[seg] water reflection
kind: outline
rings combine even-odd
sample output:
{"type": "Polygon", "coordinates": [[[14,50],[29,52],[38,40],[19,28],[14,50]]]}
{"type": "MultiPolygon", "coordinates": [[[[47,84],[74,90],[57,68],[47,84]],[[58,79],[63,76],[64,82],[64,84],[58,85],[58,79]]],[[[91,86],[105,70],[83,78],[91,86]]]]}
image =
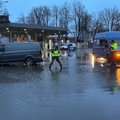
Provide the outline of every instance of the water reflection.
{"type": "Polygon", "coordinates": [[[114,70],[112,67],[110,70],[110,77],[111,75],[115,77],[113,77],[109,78],[113,81],[110,87],[110,90],[112,94],[115,93],[120,90],[120,68],[116,68],[115,66],[114,70]]]}
{"type": "Polygon", "coordinates": [[[94,60],[95,62],[95,58],[93,54],[90,54],[90,59],[92,67],[93,69],[95,67],[94,60]]]}
{"type": "Polygon", "coordinates": [[[98,79],[97,81],[99,85],[101,88],[102,89],[105,91],[111,93],[109,94],[113,94],[116,93],[119,89],[120,91],[120,68],[114,67],[108,66],[110,65],[106,65],[100,66],[102,65],[98,64],[96,65],[95,65],[93,69],[95,77],[98,79]]]}
{"type": "Polygon", "coordinates": [[[36,67],[32,66],[31,67],[21,66],[2,66],[4,67],[0,67],[0,83],[10,84],[15,83],[20,83],[29,82],[35,80],[35,77],[38,78],[40,77],[39,74],[42,73],[43,69],[43,67],[39,66],[34,66],[36,67]]]}
{"type": "Polygon", "coordinates": [[[116,82],[119,87],[120,85],[120,68],[117,68],[116,71],[116,82]]]}
{"type": "Polygon", "coordinates": [[[110,90],[111,90],[112,93],[116,93],[119,89],[120,91],[120,68],[116,68],[115,67],[114,72],[110,72],[111,74],[115,74],[115,76],[113,80],[114,81],[115,81],[112,85],[110,90]]]}
{"type": "Polygon", "coordinates": [[[59,79],[60,75],[59,77],[60,72],[58,71],[51,71],[51,80],[57,80],[55,81],[59,80],[59,79]]]}

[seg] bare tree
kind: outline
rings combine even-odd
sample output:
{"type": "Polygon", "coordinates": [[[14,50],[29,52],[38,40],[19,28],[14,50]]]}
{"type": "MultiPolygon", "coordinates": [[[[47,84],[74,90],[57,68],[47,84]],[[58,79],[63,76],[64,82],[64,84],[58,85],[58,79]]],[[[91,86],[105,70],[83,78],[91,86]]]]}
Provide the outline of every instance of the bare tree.
{"type": "Polygon", "coordinates": [[[103,23],[106,28],[110,30],[108,31],[110,31],[114,30],[114,26],[118,23],[120,19],[119,10],[115,7],[111,9],[105,9],[101,11],[100,11],[99,15],[100,19],[103,23]]]}
{"type": "Polygon", "coordinates": [[[5,1],[0,0],[0,14],[9,15],[9,13],[6,7],[5,6],[6,2],[7,3],[9,2],[7,0],[5,1]]]}
{"type": "Polygon", "coordinates": [[[42,6],[44,7],[41,6],[39,7],[37,7],[33,8],[27,17],[27,23],[40,24],[38,25],[44,26],[48,26],[49,22],[50,13],[50,9],[46,6],[42,6]]]}
{"type": "Polygon", "coordinates": [[[0,2],[0,13],[2,13],[3,9],[3,4],[1,0],[0,2]]]}
{"type": "Polygon", "coordinates": [[[67,29],[68,31],[69,29],[69,25],[71,21],[71,16],[70,12],[71,14],[70,9],[70,5],[68,5],[67,1],[61,9],[60,7],[59,14],[59,27],[63,27],[67,29]]]}
{"type": "Polygon", "coordinates": [[[84,13],[82,17],[82,26],[81,24],[82,28],[82,32],[83,31],[89,32],[91,26],[89,25],[91,25],[92,17],[87,11],[85,12],[84,13]]]}
{"type": "Polygon", "coordinates": [[[30,12],[28,16],[26,18],[26,22],[29,24],[36,24],[36,20],[33,12],[30,12]]]}
{"type": "Polygon", "coordinates": [[[18,19],[18,22],[21,23],[26,23],[26,18],[23,13],[22,13],[18,19]]]}
{"type": "Polygon", "coordinates": [[[49,7],[45,6],[43,8],[43,25],[48,26],[49,24],[50,19],[51,15],[51,11],[49,7]]]}
{"type": "MultiPolygon", "coordinates": [[[[119,10],[115,7],[111,9],[104,9],[97,14],[99,16],[92,15],[88,13],[84,5],[81,1],[77,0],[73,2],[72,7],[74,9],[71,9],[71,6],[66,1],[62,7],[60,7],[56,6],[56,5],[51,8],[46,6],[41,6],[32,8],[31,12],[29,13],[27,17],[26,17],[23,15],[21,15],[20,20],[20,22],[24,23],[37,24],[41,25],[42,26],[46,26],[50,25],[58,27],[63,27],[67,29],[69,31],[67,32],[73,31],[75,36],[77,39],[78,40],[83,40],[84,34],[85,34],[90,31],[93,31],[93,37],[96,33],[108,30],[110,31],[115,30],[120,30],[120,14],[119,10]]],[[[0,5],[1,7],[1,3],[0,5]]]]}
{"type": "Polygon", "coordinates": [[[83,2],[77,1],[76,0],[73,4],[73,20],[74,20],[76,35],[78,41],[79,38],[80,40],[82,36],[81,35],[81,34],[83,30],[82,29],[82,25],[83,19],[82,21],[85,10],[85,6],[81,3],[83,2]]]}
{"type": "Polygon", "coordinates": [[[104,25],[103,24],[99,18],[99,17],[94,14],[93,13],[92,18],[91,29],[90,30],[93,36],[94,39],[96,33],[102,32],[105,31],[104,25]]]}
{"type": "Polygon", "coordinates": [[[52,22],[53,26],[54,26],[58,27],[59,21],[59,9],[56,5],[52,7],[51,15],[52,17],[52,22]]]}

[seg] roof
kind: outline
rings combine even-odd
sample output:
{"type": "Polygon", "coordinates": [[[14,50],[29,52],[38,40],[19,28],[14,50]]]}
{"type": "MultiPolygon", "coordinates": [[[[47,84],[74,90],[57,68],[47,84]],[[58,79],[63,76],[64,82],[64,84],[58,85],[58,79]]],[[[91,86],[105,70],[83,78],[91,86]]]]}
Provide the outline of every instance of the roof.
{"type": "Polygon", "coordinates": [[[109,40],[114,39],[120,39],[120,31],[109,31],[107,32],[102,32],[95,35],[95,39],[103,39],[101,38],[109,40]]]}
{"type": "Polygon", "coordinates": [[[42,30],[49,32],[47,31],[51,32],[55,32],[63,34],[66,34],[67,32],[67,30],[65,28],[57,27],[43,26],[42,26],[35,24],[29,24],[15,23],[8,23],[4,24],[0,24],[0,28],[3,28],[8,27],[14,29],[12,30],[17,29],[31,29],[41,31],[39,30],[43,31],[42,30]]]}

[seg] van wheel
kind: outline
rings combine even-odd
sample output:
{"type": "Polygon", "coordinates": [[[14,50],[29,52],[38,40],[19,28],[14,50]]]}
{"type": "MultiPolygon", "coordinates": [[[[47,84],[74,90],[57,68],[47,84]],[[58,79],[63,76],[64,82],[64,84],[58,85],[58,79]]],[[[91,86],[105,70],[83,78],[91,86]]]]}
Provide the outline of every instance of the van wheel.
{"type": "Polygon", "coordinates": [[[27,57],[24,61],[24,62],[26,65],[27,66],[31,66],[35,65],[35,62],[33,58],[31,57],[27,57]]]}

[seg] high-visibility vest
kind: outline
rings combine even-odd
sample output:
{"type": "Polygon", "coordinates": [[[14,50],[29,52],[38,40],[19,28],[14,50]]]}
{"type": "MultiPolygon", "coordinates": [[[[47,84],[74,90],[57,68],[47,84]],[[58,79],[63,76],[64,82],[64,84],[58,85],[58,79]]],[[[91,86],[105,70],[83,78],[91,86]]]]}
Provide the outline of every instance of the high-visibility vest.
{"type": "Polygon", "coordinates": [[[114,49],[112,50],[117,50],[118,49],[118,45],[116,41],[115,43],[114,43],[111,45],[110,46],[114,49]]]}
{"type": "Polygon", "coordinates": [[[59,50],[53,50],[51,55],[53,56],[51,57],[59,57],[60,55],[60,54],[59,50]]]}

